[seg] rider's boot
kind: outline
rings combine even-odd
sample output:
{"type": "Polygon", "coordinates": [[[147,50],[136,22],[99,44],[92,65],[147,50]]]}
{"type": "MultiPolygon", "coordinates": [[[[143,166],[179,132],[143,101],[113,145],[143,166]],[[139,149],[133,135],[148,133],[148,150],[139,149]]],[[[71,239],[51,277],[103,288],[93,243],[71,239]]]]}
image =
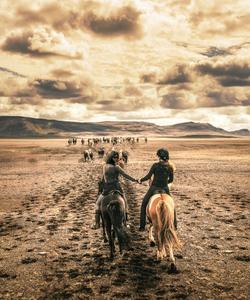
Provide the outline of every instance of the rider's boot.
{"type": "Polygon", "coordinates": [[[174,225],[176,231],[177,229],[177,222],[176,209],[174,209],[174,225]]]}
{"type": "Polygon", "coordinates": [[[128,212],[126,212],[125,215],[124,225],[128,228],[131,226],[128,224],[128,212]]]}
{"type": "Polygon", "coordinates": [[[101,214],[100,210],[96,210],[95,213],[95,222],[96,223],[92,224],[91,228],[94,229],[99,229],[100,227],[100,222],[101,214]]]}

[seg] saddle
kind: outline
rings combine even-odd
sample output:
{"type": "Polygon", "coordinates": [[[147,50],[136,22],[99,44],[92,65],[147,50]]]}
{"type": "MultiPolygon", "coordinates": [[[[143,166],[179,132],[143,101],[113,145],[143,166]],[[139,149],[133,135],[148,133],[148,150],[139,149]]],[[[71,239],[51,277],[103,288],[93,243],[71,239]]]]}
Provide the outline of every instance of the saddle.
{"type": "Polygon", "coordinates": [[[153,192],[152,196],[158,194],[170,194],[163,188],[159,188],[157,189],[153,192]]]}
{"type": "Polygon", "coordinates": [[[113,194],[117,193],[121,196],[123,197],[123,193],[121,191],[117,190],[112,190],[110,191],[101,193],[105,196],[110,195],[115,195],[113,194]]]}

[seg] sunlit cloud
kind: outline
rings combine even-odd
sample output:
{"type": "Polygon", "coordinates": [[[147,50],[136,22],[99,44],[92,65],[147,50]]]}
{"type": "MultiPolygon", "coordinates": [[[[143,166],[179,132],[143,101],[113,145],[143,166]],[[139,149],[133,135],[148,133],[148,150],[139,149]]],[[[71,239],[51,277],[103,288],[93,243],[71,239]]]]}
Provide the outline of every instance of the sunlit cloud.
{"type": "Polygon", "coordinates": [[[22,0],[18,1],[2,0],[0,4],[0,104],[1,114],[10,115],[23,115],[81,121],[118,120],[148,120],[160,124],[172,124],[186,121],[211,122],[215,125],[230,128],[250,127],[248,118],[250,102],[249,86],[250,82],[250,47],[249,34],[250,30],[247,12],[250,8],[250,4],[248,0],[234,1],[171,0],[167,1],[149,0],[102,0],[86,1],[82,0],[62,1],[49,0],[39,1],[22,0]]]}
{"type": "Polygon", "coordinates": [[[5,51],[23,54],[28,54],[34,56],[44,56],[53,55],[64,56],[70,58],[83,58],[83,50],[75,46],[66,39],[63,33],[59,33],[46,27],[43,26],[29,31],[12,33],[11,35],[7,37],[2,46],[2,49],[5,51]]]}

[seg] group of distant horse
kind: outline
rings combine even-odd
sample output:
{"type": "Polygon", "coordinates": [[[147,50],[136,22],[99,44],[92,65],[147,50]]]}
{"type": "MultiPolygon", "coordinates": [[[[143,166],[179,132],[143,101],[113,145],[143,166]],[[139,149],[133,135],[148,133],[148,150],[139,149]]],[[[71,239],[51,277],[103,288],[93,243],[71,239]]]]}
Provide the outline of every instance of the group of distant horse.
{"type": "MultiPolygon", "coordinates": [[[[83,161],[86,162],[92,162],[94,159],[94,154],[92,149],[90,148],[83,150],[83,161]]],[[[121,149],[119,152],[120,160],[120,165],[123,166],[123,164],[127,164],[128,162],[128,155],[129,157],[128,151],[125,151],[121,149]]],[[[105,154],[105,149],[104,147],[101,147],[96,150],[95,149],[93,150],[97,152],[99,158],[104,158],[105,155],[106,154],[107,157],[109,154],[109,152],[106,152],[105,154]]]]}
{"type": "MultiPolygon", "coordinates": [[[[139,143],[140,139],[139,137],[135,138],[136,137],[119,137],[116,136],[112,137],[107,137],[97,138],[99,137],[91,138],[87,138],[86,142],[90,148],[91,147],[92,147],[102,143],[111,143],[113,146],[118,144],[127,143],[132,144],[139,143]]],[[[78,138],[76,137],[70,137],[68,140],[68,145],[76,145],[77,143],[78,138]]],[[[85,143],[85,139],[83,138],[81,138],[81,144],[84,145],[85,143]]],[[[147,143],[147,137],[144,138],[145,143],[147,143]]]]}

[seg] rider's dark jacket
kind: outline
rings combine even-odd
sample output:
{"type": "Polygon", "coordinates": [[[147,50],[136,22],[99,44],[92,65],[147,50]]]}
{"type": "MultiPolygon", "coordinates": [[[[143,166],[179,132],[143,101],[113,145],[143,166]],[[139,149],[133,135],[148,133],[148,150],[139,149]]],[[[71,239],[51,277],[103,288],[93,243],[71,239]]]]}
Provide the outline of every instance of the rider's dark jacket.
{"type": "Polygon", "coordinates": [[[140,223],[140,228],[144,228],[146,224],[146,208],[150,198],[156,193],[159,193],[159,190],[166,193],[170,195],[170,193],[168,185],[169,183],[173,182],[174,177],[173,170],[173,166],[168,162],[160,161],[158,162],[153,164],[149,172],[145,177],[141,178],[141,182],[145,181],[149,179],[153,176],[153,180],[149,189],[143,199],[141,206],[140,223]]]}
{"type": "Polygon", "coordinates": [[[174,176],[173,171],[173,167],[168,163],[166,164],[165,162],[159,161],[161,162],[154,163],[151,168],[149,172],[145,177],[141,178],[141,182],[143,182],[149,179],[154,175],[153,180],[151,184],[151,186],[158,188],[162,188],[165,189],[169,194],[169,191],[168,184],[172,182],[173,182],[174,176]]]}
{"type": "Polygon", "coordinates": [[[119,175],[121,175],[127,179],[133,182],[136,182],[137,180],[126,173],[119,165],[106,164],[103,168],[103,175],[100,186],[99,185],[99,190],[103,195],[107,195],[110,191],[115,190],[120,191],[123,195],[123,191],[119,181],[119,175]]]}

